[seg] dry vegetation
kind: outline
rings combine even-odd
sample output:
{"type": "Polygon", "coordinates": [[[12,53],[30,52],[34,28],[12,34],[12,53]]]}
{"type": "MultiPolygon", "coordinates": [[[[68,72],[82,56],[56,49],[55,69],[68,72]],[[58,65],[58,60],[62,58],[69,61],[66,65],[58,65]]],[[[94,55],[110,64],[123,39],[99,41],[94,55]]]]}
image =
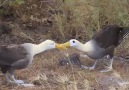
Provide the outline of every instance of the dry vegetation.
{"type": "MultiPolygon", "coordinates": [[[[5,24],[10,27],[11,31],[4,32],[5,29],[1,28],[0,35],[0,43],[3,44],[22,43],[27,42],[38,43],[46,39],[50,39],[54,40],[58,42],[64,42],[72,38],[75,38],[85,43],[89,38],[93,36],[94,33],[100,30],[104,25],[111,24],[117,24],[121,26],[125,26],[125,27],[129,26],[129,0],[62,0],[5,0],[0,0],[0,24],[5,24]]],[[[103,69],[102,64],[98,65],[94,71],[91,71],[71,66],[66,67],[62,67],[58,65],[58,59],[62,57],[67,56],[67,54],[71,54],[75,52],[83,53],[73,49],[69,49],[68,51],[59,51],[55,50],[47,51],[35,57],[33,64],[29,68],[22,70],[16,72],[16,78],[21,79],[31,82],[35,84],[35,87],[23,87],[15,86],[15,87],[8,85],[3,84],[2,79],[2,74],[0,77],[1,81],[0,83],[1,85],[0,90],[129,90],[129,88],[125,86],[120,86],[111,82],[110,83],[106,82],[110,78],[114,80],[114,76],[120,78],[120,77],[128,81],[129,79],[129,61],[121,60],[115,60],[114,67],[115,71],[108,73],[100,73],[99,70],[103,69]],[[106,76],[106,81],[105,79],[106,76]]],[[[125,57],[129,53],[128,46],[129,48],[128,38],[116,49],[116,55],[125,57]]],[[[88,66],[92,65],[93,61],[85,58],[80,58],[83,63],[88,66]]]]}

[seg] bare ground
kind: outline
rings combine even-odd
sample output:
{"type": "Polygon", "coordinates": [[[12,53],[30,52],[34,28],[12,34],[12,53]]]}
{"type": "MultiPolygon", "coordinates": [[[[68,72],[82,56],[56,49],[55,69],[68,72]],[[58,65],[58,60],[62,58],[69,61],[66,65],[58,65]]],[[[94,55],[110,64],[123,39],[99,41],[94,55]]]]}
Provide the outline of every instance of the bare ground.
{"type": "MultiPolygon", "coordinates": [[[[70,66],[62,67],[64,66],[59,66],[59,62],[58,59],[68,55],[76,52],[79,53],[83,53],[79,51],[74,49],[69,49],[68,51],[66,50],[61,51],[57,50],[54,50],[46,51],[39,55],[35,56],[35,57],[32,64],[26,69],[21,70],[17,71],[15,75],[17,79],[21,79],[34,84],[36,86],[32,87],[14,86],[5,84],[3,81],[2,73],[0,73],[0,90],[129,90],[129,85],[121,85],[121,78],[126,81],[129,81],[129,61],[128,59],[124,60],[116,59],[114,62],[113,66],[114,70],[111,72],[105,73],[101,73],[100,70],[104,68],[102,63],[98,64],[96,69],[92,71],[84,69],[74,66],[70,66]]],[[[34,43],[38,43],[44,40],[48,39],[52,39],[56,41],[62,42],[58,30],[55,29],[58,28],[53,26],[55,26],[54,21],[53,25],[49,25],[50,23],[48,24],[43,21],[47,20],[50,15],[48,13],[49,10],[44,9],[49,5],[47,4],[41,5],[43,6],[39,8],[33,4],[37,3],[41,4],[42,3],[35,1],[36,2],[31,2],[23,7],[23,6],[19,7],[16,11],[19,18],[17,18],[5,21],[5,19],[1,19],[1,23],[5,22],[11,24],[12,26],[12,33],[6,34],[2,34],[0,37],[0,44],[16,44],[28,42],[34,43]],[[35,16],[40,12],[39,16],[35,16]],[[45,13],[47,10],[47,14],[45,13]]],[[[127,56],[129,52],[128,49],[128,45],[129,47],[128,41],[129,39],[127,39],[117,49],[115,53],[116,56],[123,56],[123,57],[127,56]]],[[[80,58],[80,59],[83,64],[89,66],[93,64],[94,60],[90,60],[86,58],[80,58]]],[[[70,34],[68,31],[69,35],[66,35],[66,40],[71,38],[75,38],[75,36],[70,36],[73,32],[72,33],[73,29],[70,34]]],[[[82,34],[83,33],[84,38],[86,37],[85,33],[78,31],[75,33],[79,33],[81,37],[82,34]]],[[[53,4],[53,2],[51,3],[49,4],[53,4]]]]}
{"type": "MultiPolygon", "coordinates": [[[[121,60],[123,61],[117,60],[115,60],[113,65],[114,69],[112,72],[104,73],[102,73],[99,71],[105,67],[102,67],[102,63],[98,64],[96,69],[92,71],[84,69],[74,66],[68,66],[62,67],[64,66],[59,66],[58,61],[59,58],[63,57],[67,54],[70,54],[79,51],[72,49],[68,50],[70,51],[63,51],[53,50],[47,51],[35,57],[33,62],[30,66],[29,68],[22,70],[16,71],[16,73],[15,75],[17,79],[22,79],[26,81],[26,82],[30,82],[36,85],[33,87],[29,87],[17,86],[7,85],[1,80],[0,84],[1,85],[0,89],[3,90],[128,90],[128,84],[126,85],[121,85],[121,79],[123,79],[125,81],[129,81],[129,77],[128,79],[129,73],[129,62],[127,61],[121,60]]],[[[89,66],[93,64],[93,61],[82,57],[79,59],[84,63],[82,64],[87,65],[89,66]]],[[[2,79],[2,75],[1,74],[0,79],[1,79],[2,79]]]]}

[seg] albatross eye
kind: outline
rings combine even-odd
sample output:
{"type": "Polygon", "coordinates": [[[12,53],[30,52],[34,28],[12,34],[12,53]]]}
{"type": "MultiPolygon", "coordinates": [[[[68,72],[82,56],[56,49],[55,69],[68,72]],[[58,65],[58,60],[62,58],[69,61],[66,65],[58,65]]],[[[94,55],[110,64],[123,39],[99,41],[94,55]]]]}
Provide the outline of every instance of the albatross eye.
{"type": "Polygon", "coordinates": [[[72,42],[75,43],[75,41],[72,42]]]}

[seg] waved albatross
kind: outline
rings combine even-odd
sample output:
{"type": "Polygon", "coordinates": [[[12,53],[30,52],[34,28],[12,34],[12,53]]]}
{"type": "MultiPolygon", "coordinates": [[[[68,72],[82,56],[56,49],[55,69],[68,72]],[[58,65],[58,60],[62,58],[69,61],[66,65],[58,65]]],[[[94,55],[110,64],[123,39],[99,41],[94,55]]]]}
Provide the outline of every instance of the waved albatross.
{"type": "Polygon", "coordinates": [[[58,44],[51,40],[47,40],[43,42],[37,45],[38,44],[26,43],[18,45],[14,45],[0,46],[0,66],[2,73],[5,78],[7,82],[14,83],[20,85],[20,84],[24,84],[25,83],[21,80],[16,80],[14,77],[14,71],[19,69],[23,69],[27,67],[31,64],[33,59],[34,55],[38,54],[46,50],[51,49],[57,48],[58,49],[63,49],[60,44],[58,44]],[[7,72],[9,73],[9,77],[7,76],[7,72]]]}
{"type": "Polygon", "coordinates": [[[84,44],[83,44],[77,40],[76,39],[72,39],[69,41],[63,44],[62,45],[66,47],[69,47],[70,46],[75,48],[84,52],[86,52],[86,54],[89,58],[93,59],[97,59],[96,60],[93,66],[91,67],[88,68],[92,70],[95,68],[95,67],[97,63],[98,59],[100,59],[106,56],[109,58],[110,58],[110,63],[107,68],[107,69],[100,71],[103,72],[107,72],[112,70],[113,69],[112,67],[114,54],[114,50],[122,41],[129,33],[129,28],[127,27],[120,27],[116,25],[108,25],[106,26],[92,37],[89,41],[84,44]]]}

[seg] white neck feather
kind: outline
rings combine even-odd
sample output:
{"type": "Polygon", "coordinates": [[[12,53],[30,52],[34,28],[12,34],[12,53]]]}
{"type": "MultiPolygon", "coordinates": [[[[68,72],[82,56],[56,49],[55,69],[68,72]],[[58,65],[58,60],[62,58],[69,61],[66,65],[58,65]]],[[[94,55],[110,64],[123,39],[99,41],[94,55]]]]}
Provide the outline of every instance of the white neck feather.
{"type": "Polygon", "coordinates": [[[43,43],[41,43],[37,45],[33,45],[32,51],[34,55],[38,54],[46,50],[47,50],[46,45],[43,43]]]}
{"type": "Polygon", "coordinates": [[[23,45],[29,53],[33,56],[42,52],[46,50],[47,50],[45,43],[41,43],[37,45],[35,44],[30,43],[27,43],[23,44],[23,45]]]}
{"type": "Polygon", "coordinates": [[[94,45],[93,41],[89,41],[84,44],[80,43],[78,47],[76,48],[84,52],[90,52],[94,50],[94,46],[93,43],[94,45]]]}

